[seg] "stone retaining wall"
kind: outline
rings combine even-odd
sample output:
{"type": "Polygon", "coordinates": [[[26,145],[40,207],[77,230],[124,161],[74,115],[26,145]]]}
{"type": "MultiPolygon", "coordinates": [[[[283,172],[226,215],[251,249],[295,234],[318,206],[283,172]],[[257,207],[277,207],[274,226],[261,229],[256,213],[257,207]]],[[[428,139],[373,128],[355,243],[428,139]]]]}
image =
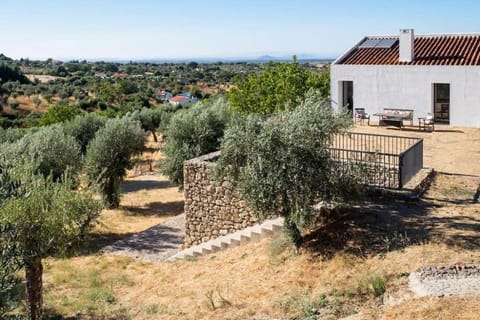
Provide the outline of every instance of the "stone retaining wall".
{"type": "Polygon", "coordinates": [[[229,233],[241,230],[256,223],[257,219],[236,190],[232,182],[225,179],[216,180],[214,171],[215,165],[215,161],[220,154],[219,151],[199,157],[184,162],[184,187],[185,209],[185,247],[189,247],[229,233]]]}

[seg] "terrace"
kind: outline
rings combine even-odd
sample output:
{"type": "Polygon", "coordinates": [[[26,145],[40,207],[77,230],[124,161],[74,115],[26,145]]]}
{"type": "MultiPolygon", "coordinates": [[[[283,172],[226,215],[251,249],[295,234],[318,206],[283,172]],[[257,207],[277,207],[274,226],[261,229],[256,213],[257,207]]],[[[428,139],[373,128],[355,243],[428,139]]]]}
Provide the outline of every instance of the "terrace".
{"type": "Polygon", "coordinates": [[[410,179],[418,173],[423,167],[423,139],[414,137],[407,137],[366,133],[351,132],[347,135],[340,135],[335,137],[329,150],[333,158],[341,164],[341,170],[345,171],[354,168],[359,168],[358,173],[360,181],[363,185],[388,189],[402,189],[410,179]]]}

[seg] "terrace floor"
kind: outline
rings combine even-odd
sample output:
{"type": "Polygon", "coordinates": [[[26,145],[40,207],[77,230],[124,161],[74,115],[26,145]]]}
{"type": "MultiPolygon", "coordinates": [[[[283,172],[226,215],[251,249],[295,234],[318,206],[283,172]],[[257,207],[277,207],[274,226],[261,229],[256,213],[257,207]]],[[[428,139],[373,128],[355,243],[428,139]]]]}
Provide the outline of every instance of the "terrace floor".
{"type": "Polygon", "coordinates": [[[462,175],[467,175],[480,176],[480,128],[474,128],[458,127],[446,125],[435,125],[435,132],[429,132],[420,131],[417,126],[403,128],[402,130],[392,127],[379,126],[375,123],[370,125],[364,124],[365,125],[356,124],[353,130],[354,132],[403,136],[424,138],[424,166],[435,169],[436,171],[441,172],[462,175]]]}

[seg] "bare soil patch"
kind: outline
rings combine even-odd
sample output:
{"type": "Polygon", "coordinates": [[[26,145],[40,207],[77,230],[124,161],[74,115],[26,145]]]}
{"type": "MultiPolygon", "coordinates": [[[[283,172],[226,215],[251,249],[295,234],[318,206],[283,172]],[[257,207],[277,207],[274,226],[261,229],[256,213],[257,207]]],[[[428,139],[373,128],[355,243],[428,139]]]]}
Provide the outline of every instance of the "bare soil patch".
{"type": "Polygon", "coordinates": [[[36,78],[41,83],[47,83],[55,80],[60,78],[62,77],[47,75],[28,74],[26,74],[26,76],[29,80],[33,82],[36,78]]]}

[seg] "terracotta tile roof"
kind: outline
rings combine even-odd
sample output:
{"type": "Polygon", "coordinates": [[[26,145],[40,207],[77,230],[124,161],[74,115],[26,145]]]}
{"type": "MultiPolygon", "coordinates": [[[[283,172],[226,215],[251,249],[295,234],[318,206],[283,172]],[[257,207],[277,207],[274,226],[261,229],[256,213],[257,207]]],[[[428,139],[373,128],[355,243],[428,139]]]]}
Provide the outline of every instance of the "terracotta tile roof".
{"type": "Polygon", "coordinates": [[[185,102],[183,101],[187,100],[187,98],[182,96],[176,96],[168,100],[171,102],[185,102]]]}
{"type": "MultiPolygon", "coordinates": [[[[414,43],[414,55],[415,59],[411,62],[399,62],[399,41],[396,41],[394,45],[390,48],[355,48],[336,64],[363,65],[471,65],[480,66],[480,34],[474,35],[444,35],[422,36],[415,36],[414,43]]],[[[367,39],[398,39],[398,37],[370,37],[367,39]]]]}

